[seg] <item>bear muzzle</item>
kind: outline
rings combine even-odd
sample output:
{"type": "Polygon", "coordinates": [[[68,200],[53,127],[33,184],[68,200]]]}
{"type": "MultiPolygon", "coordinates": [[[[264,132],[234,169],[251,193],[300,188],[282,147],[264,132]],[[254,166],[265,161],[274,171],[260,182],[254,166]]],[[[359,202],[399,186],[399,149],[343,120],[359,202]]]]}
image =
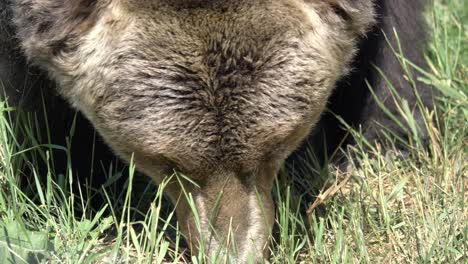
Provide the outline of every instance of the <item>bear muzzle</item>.
{"type": "Polygon", "coordinates": [[[192,256],[204,256],[206,263],[219,263],[227,261],[231,263],[261,263],[268,252],[268,242],[271,234],[274,217],[274,206],[271,194],[271,187],[274,177],[262,177],[250,176],[246,178],[230,171],[219,171],[205,180],[198,186],[191,184],[183,184],[182,188],[173,189],[168,191],[169,196],[175,205],[177,217],[182,231],[189,245],[192,256]]]}

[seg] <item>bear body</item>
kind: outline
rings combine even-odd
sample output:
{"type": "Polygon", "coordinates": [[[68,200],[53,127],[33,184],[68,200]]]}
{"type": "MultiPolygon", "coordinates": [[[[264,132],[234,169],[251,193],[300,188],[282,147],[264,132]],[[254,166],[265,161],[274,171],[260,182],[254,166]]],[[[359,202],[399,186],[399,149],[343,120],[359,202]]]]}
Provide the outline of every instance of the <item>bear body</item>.
{"type": "MultiPolygon", "coordinates": [[[[73,111],[55,93],[81,112],[118,156],[128,162],[133,156],[137,169],[159,182],[176,170],[191,178],[198,186],[184,186],[192,193],[203,221],[201,234],[192,234],[196,224],[187,204],[178,200],[182,189],[175,183],[168,188],[167,194],[174,203],[179,202],[176,209],[181,228],[190,238],[195,253],[198,238],[208,241],[207,252],[215,252],[231,225],[235,226],[235,238],[242,245],[235,258],[243,264],[251,253],[261,259],[273,221],[273,204],[270,191],[276,174],[285,159],[308,140],[319,150],[325,135],[329,152],[338,146],[345,133],[332,112],[354,126],[362,125],[366,137],[371,141],[379,140],[382,125],[401,134],[405,133],[378,106],[368,90],[366,79],[391,112],[399,116],[385,80],[373,66],[382,69],[401,95],[414,106],[417,101],[413,88],[405,79],[403,69],[388,43],[395,45],[394,27],[398,33],[403,54],[415,64],[425,68],[422,52],[425,38],[422,1],[387,0],[326,0],[322,1],[294,0],[265,1],[261,0],[171,0],[148,1],[138,0],[10,0],[1,2],[0,75],[9,101],[34,111],[36,104],[30,95],[42,90],[50,102],[48,119],[59,120],[54,136],[60,143],[66,133],[65,119],[71,119],[73,111]],[[213,207],[221,190],[223,194],[216,218],[210,222],[213,207]],[[211,232],[210,225],[218,232],[211,232]]],[[[76,150],[82,158],[89,149],[90,125],[78,126],[80,146],[76,150]]],[[[432,107],[432,91],[418,83],[419,93],[425,106],[432,107]]],[[[421,114],[415,109],[416,120],[421,114]]]]}

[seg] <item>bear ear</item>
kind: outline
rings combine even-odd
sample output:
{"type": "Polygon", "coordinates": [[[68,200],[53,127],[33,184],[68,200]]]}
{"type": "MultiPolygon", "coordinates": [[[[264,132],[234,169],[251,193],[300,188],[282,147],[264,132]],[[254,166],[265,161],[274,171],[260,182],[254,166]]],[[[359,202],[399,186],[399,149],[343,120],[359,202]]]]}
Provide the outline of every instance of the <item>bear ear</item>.
{"type": "Polygon", "coordinates": [[[373,0],[323,0],[333,11],[338,17],[346,22],[349,26],[351,30],[360,35],[364,35],[376,22],[375,18],[376,14],[374,2],[373,0]]]}
{"type": "Polygon", "coordinates": [[[52,56],[71,50],[76,46],[74,40],[92,28],[96,21],[98,12],[101,7],[114,0],[23,0],[19,1],[12,1],[12,8],[14,16],[13,21],[16,27],[16,34],[26,55],[30,60],[35,61],[39,59],[42,61],[49,61],[52,56]]]}
{"type": "Polygon", "coordinates": [[[69,31],[73,28],[79,31],[83,24],[88,24],[92,17],[96,12],[101,2],[107,2],[112,1],[94,0],[23,0],[12,3],[12,7],[14,12],[15,21],[19,30],[34,31],[26,33],[43,33],[58,34],[64,31],[69,31]]]}

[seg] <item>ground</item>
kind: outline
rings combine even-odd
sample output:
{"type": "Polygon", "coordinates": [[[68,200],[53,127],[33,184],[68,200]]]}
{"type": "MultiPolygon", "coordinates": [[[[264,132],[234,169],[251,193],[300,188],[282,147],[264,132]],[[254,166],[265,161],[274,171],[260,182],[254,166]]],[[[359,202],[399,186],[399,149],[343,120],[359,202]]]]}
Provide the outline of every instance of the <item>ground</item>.
{"type": "MultiPolygon", "coordinates": [[[[433,32],[426,56],[431,68],[419,79],[430,84],[442,92],[435,111],[426,111],[427,125],[431,140],[429,147],[421,146],[415,129],[409,153],[403,155],[397,151],[384,151],[377,146],[369,156],[361,148],[364,141],[346,154],[352,157],[348,172],[342,173],[331,165],[320,171],[315,171],[313,166],[295,169],[307,172],[310,177],[291,177],[297,172],[292,169],[282,171],[274,190],[277,207],[275,229],[270,247],[270,263],[466,263],[468,259],[468,211],[466,207],[468,190],[468,125],[468,41],[467,34],[468,12],[464,0],[434,0],[426,15],[433,32]],[[321,193],[317,195],[317,176],[328,179],[321,193]],[[304,198],[311,196],[316,197],[315,203],[304,198]]],[[[88,184],[74,184],[75,178],[71,175],[55,175],[52,171],[46,175],[37,175],[25,182],[22,170],[34,171],[38,157],[48,157],[48,149],[56,146],[37,146],[30,149],[18,144],[13,135],[14,126],[8,114],[13,110],[0,103],[0,263],[152,263],[203,262],[203,255],[190,259],[184,254],[180,235],[170,209],[162,198],[163,184],[158,187],[150,186],[136,194],[132,189],[148,186],[145,179],[134,175],[134,166],[126,167],[130,176],[123,189],[115,182],[122,175],[121,166],[102,169],[100,173],[108,178],[104,188],[96,190],[88,184]],[[89,205],[90,197],[101,196],[102,205],[98,207],[89,205]]],[[[403,113],[409,113],[404,100],[398,99],[403,113]]],[[[401,56],[401,62],[408,67],[414,66],[401,56]]],[[[356,138],[362,138],[358,131],[352,131],[356,138]]]]}

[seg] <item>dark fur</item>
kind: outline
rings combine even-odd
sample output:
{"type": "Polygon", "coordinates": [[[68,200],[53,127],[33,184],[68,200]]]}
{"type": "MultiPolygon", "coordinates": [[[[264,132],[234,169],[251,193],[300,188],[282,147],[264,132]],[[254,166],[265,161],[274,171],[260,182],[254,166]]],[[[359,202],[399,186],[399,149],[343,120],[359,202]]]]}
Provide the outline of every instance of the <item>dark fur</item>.
{"type": "MultiPolygon", "coordinates": [[[[407,138],[408,132],[405,128],[401,128],[387,115],[381,110],[366,84],[366,79],[374,90],[377,97],[385,103],[386,107],[406,125],[393,102],[390,89],[381,74],[376,68],[380,69],[394,86],[402,98],[406,99],[414,111],[414,118],[419,121],[422,134],[420,138],[424,141],[428,139],[413,87],[405,78],[405,72],[389,44],[398,52],[398,44],[393,30],[397,32],[403,54],[410,61],[423,69],[427,69],[427,65],[423,55],[427,38],[426,25],[423,14],[425,0],[414,0],[410,1],[402,0],[378,0],[377,5],[378,23],[360,44],[360,50],[353,65],[354,69],[351,74],[341,80],[329,100],[328,110],[323,116],[308,140],[308,144],[304,144],[298,154],[303,155],[304,148],[312,146],[317,155],[320,159],[333,153],[347,135],[347,130],[343,128],[343,124],[334,116],[337,115],[344,119],[350,125],[358,129],[361,127],[366,138],[372,143],[384,139],[380,131],[390,129],[403,138],[407,138]]],[[[424,83],[417,82],[417,91],[424,105],[430,109],[433,107],[434,91],[424,83]]],[[[413,71],[412,73],[415,80],[420,73],[413,71]]],[[[348,135],[348,140],[343,142],[354,142],[348,135]]],[[[293,154],[292,159],[296,158],[293,154]]]]}

